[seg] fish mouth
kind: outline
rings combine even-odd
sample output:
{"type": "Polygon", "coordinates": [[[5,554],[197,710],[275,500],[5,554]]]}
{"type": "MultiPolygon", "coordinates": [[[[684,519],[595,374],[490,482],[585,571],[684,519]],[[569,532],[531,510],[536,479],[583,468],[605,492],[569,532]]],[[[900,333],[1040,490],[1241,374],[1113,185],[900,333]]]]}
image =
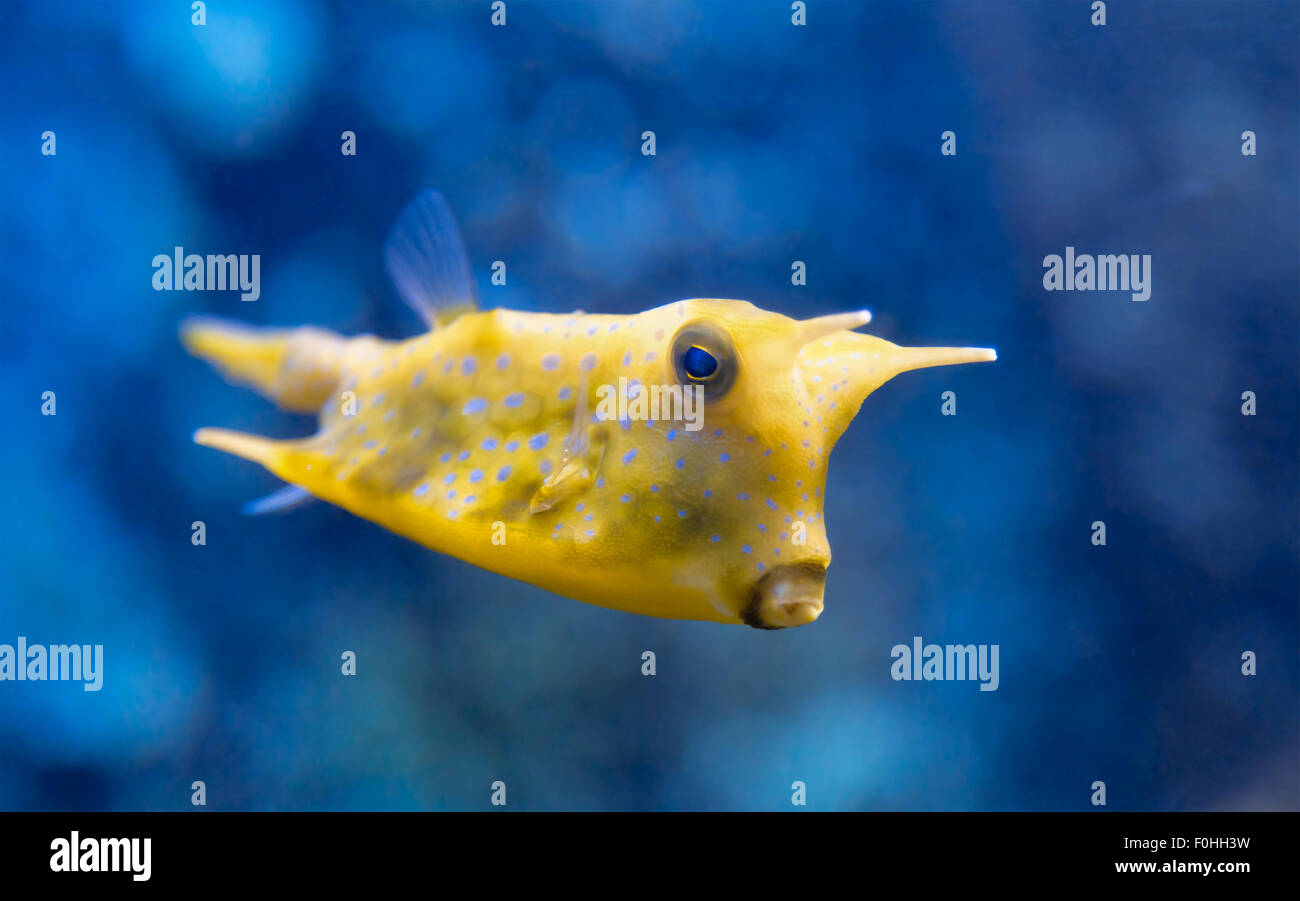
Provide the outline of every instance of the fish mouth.
{"type": "Polygon", "coordinates": [[[751,592],[749,603],[741,613],[742,622],[755,628],[769,630],[798,627],[815,621],[822,614],[826,567],[817,561],[777,566],[756,582],[751,592]]]}

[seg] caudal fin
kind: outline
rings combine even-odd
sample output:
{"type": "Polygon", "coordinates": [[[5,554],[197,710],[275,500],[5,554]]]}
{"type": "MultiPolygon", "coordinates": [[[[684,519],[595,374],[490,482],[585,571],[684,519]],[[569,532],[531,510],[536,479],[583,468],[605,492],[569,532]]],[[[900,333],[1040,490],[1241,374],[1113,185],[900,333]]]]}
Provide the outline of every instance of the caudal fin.
{"type": "Polygon", "coordinates": [[[296,412],[313,412],[321,407],[338,386],[346,343],[345,339],[333,332],[309,327],[291,329],[259,328],[209,317],[194,317],[183,322],[180,340],[190,353],[213,364],[229,381],[251,387],[284,409],[296,412]]]}

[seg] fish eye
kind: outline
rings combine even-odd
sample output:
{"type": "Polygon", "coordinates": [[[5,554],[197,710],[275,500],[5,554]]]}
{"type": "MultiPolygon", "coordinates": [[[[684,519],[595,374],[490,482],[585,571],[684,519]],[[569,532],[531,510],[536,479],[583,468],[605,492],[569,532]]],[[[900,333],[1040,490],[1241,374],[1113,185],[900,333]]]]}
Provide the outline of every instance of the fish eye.
{"type": "Polygon", "coordinates": [[[737,357],[730,338],[723,329],[707,321],[700,321],[684,325],[673,338],[671,356],[678,380],[683,385],[701,385],[708,399],[715,399],[724,395],[734,381],[737,369],[737,357]]]}
{"type": "Polygon", "coordinates": [[[706,381],[716,376],[718,368],[717,359],[705,349],[697,345],[691,345],[683,354],[683,368],[689,378],[693,381],[706,381]]]}

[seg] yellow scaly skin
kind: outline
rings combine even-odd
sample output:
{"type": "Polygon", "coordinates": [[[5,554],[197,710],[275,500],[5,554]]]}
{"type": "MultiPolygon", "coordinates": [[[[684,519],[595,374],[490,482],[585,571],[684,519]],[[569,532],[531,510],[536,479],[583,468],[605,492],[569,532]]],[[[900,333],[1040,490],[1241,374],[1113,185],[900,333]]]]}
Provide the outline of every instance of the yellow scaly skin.
{"type": "Polygon", "coordinates": [[[678,302],[634,315],[539,314],[499,310],[467,313],[420,337],[390,343],[367,335],[349,340],[317,329],[258,331],[203,320],[187,325],[183,338],[191,351],[214,362],[231,380],[252,385],[290,410],[320,408],[320,430],[308,438],[280,441],[216,429],[200,429],[194,440],[260,463],[283,480],[428,547],[582,602],[643,614],[774,628],[801,625],[818,618],[830,552],[822,515],[829,453],[869,393],[897,373],[927,366],[995,359],[991,351],[972,348],[906,348],[848,330],[868,318],[826,317],[802,322],[734,300],[698,299],[678,302]],[[620,377],[648,386],[682,382],[672,358],[677,334],[702,322],[721,337],[712,350],[734,379],[723,395],[705,399],[699,431],[673,421],[596,421],[601,386],[617,386],[620,377]]]}

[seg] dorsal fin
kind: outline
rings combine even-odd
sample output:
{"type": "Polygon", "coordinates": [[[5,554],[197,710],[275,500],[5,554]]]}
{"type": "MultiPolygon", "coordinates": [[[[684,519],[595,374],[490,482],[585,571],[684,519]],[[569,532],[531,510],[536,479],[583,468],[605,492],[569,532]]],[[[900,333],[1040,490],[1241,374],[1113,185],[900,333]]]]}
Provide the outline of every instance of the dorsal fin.
{"type": "Polygon", "coordinates": [[[430,328],[448,324],[462,314],[477,309],[477,294],[461,235],[447,202],[439,191],[428,189],[418,194],[401,213],[390,231],[385,244],[385,265],[399,293],[410,307],[418,313],[430,328]]]}

